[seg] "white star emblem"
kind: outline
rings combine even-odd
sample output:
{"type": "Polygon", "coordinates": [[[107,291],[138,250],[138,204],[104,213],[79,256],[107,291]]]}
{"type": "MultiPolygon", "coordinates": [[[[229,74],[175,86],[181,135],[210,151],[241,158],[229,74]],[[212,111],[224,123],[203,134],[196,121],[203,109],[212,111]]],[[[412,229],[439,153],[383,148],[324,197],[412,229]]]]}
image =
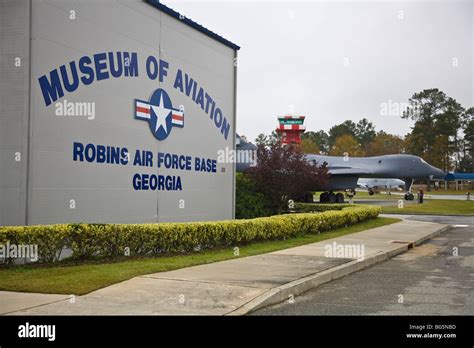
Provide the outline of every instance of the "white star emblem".
{"type": "Polygon", "coordinates": [[[164,105],[163,98],[163,94],[161,94],[160,97],[159,105],[158,106],[154,105],[151,105],[151,107],[156,116],[157,120],[156,119],[155,134],[161,126],[163,128],[166,134],[167,132],[168,134],[167,125],[167,118],[171,111],[170,109],[164,108],[163,103],[164,105]]]}

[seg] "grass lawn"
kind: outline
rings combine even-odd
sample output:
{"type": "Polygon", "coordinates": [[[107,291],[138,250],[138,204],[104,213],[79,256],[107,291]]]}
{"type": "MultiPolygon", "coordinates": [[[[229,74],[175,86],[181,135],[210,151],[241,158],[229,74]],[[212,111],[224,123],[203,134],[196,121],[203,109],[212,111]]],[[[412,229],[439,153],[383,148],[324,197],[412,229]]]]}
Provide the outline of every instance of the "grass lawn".
{"type": "Polygon", "coordinates": [[[423,204],[405,204],[403,209],[399,209],[397,205],[389,206],[382,206],[382,213],[412,214],[420,214],[443,215],[474,215],[474,201],[448,200],[425,200],[423,204]]]}
{"type": "MultiPolygon", "coordinates": [[[[373,195],[369,195],[369,193],[364,191],[357,191],[356,195],[354,196],[354,200],[361,199],[366,199],[385,200],[389,199],[398,200],[401,196],[402,198],[404,197],[397,194],[393,194],[393,192],[404,193],[400,191],[392,191],[392,195],[386,194],[388,193],[374,193],[373,195]]],[[[382,191],[385,192],[387,191],[382,191]]]]}
{"type": "MultiPolygon", "coordinates": [[[[233,248],[206,251],[183,255],[149,258],[122,259],[115,262],[103,263],[97,262],[78,265],[61,264],[47,267],[38,265],[18,266],[7,268],[0,268],[0,290],[13,291],[82,295],[106,286],[145,274],[168,271],[186,267],[231,259],[235,258],[233,248]]],[[[313,235],[305,235],[285,240],[259,242],[239,247],[240,257],[255,255],[298,246],[361,231],[372,228],[390,224],[400,221],[399,219],[378,217],[378,218],[362,222],[358,224],[313,235]]]]}

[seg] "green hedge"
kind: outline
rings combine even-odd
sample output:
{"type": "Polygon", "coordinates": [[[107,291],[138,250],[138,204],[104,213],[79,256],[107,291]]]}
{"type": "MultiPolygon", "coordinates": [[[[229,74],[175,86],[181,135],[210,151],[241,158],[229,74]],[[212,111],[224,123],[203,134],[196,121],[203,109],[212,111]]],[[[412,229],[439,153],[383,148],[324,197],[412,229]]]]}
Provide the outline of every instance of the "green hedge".
{"type": "Polygon", "coordinates": [[[333,210],[340,210],[344,208],[353,207],[354,205],[342,203],[338,204],[320,203],[295,203],[295,207],[294,210],[298,212],[305,213],[317,212],[321,212],[333,210]]]}
{"type": "Polygon", "coordinates": [[[0,244],[38,244],[38,248],[40,261],[50,263],[58,261],[60,252],[64,248],[69,248],[73,253],[73,258],[83,260],[100,257],[113,257],[123,255],[127,247],[131,255],[160,255],[168,253],[182,253],[219,247],[229,247],[256,241],[275,239],[284,239],[303,234],[316,233],[351,224],[377,217],[380,212],[380,207],[363,205],[354,205],[340,210],[317,213],[290,214],[250,219],[209,222],[143,224],[67,224],[13,227],[0,227],[0,244]]]}

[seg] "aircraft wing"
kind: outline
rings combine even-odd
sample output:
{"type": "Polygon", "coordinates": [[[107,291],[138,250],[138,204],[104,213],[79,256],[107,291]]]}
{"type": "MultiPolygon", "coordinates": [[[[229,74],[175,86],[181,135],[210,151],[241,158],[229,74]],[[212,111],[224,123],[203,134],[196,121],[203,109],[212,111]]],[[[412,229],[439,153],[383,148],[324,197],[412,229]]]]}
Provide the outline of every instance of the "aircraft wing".
{"type": "Polygon", "coordinates": [[[366,169],[356,167],[344,166],[329,166],[328,168],[329,174],[334,175],[346,175],[362,177],[365,175],[370,175],[373,173],[372,172],[366,169]]]}

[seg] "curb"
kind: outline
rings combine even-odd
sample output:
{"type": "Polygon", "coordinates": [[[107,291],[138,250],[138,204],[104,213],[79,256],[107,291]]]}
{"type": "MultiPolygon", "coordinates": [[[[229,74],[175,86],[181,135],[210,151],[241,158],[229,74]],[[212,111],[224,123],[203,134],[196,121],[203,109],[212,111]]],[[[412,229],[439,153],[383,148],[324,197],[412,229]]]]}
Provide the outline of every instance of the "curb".
{"type": "Polygon", "coordinates": [[[447,225],[417,240],[411,241],[406,241],[407,243],[394,250],[387,252],[380,252],[370,256],[361,261],[355,260],[346,263],[318,273],[307,276],[269,290],[229,313],[225,314],[231,316],[244,315],[256,310],[288,300],[289,297],[299,295],[316,287],[323,284],[371,266],[391,258],[399,254],[406,252],[410,247],[419,245],[427,240],[444,232],[452,226],[447,225]]]}

